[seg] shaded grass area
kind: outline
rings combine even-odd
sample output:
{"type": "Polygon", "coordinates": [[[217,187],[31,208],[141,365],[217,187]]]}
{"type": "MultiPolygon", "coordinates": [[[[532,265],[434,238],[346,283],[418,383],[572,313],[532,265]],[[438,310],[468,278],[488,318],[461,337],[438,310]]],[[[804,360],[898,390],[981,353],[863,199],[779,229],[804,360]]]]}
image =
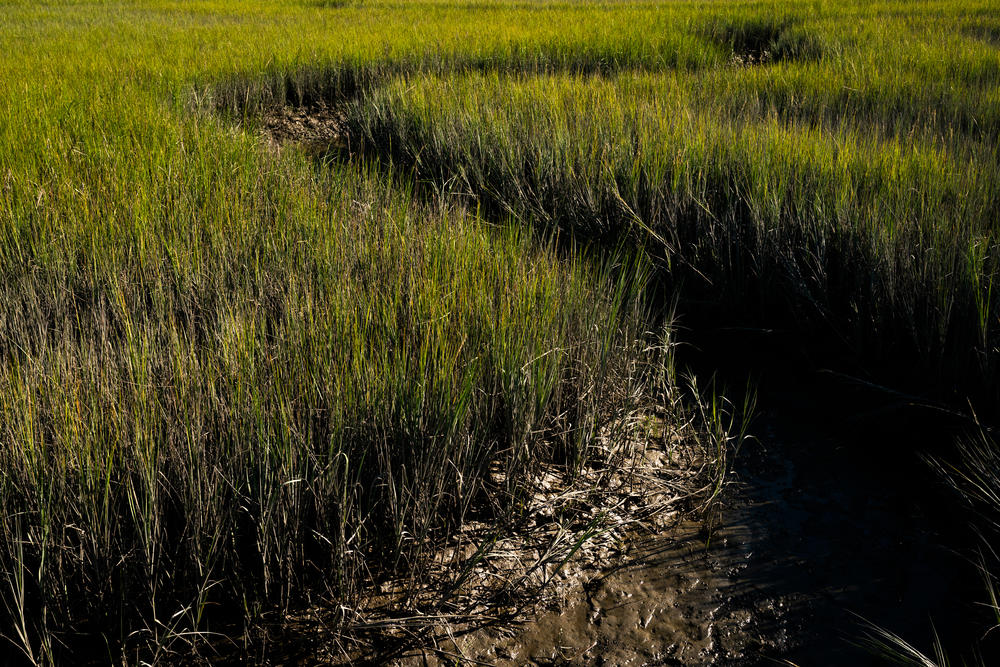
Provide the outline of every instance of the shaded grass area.
{"type": "MultiPolygon", "coordinates": [[[[716,302],[709,319],[793,328],[849,359],[853,369],[882,367],[871,376],[962,403],[971,395],[984,410],[996,405],[997,317],[995,212],[998,208],[997,83],[996,55],[978,53],[982,61],[946,79],[939,96],[930,59],[918,63],[912,76],[877,61],[874,82],[852,89],[846,69],[805,61],[764,65],[705,73],[621,73],[606,78],[558,74],[534,78],[496,73],[400,78],[351,106],[347,117],[354,135],[398,164],[413,166],[425,178],[478,194],[491,207],[590,239],[636,238],[667,267],[666,278],[699,302],[716,302]]],[[[779,29],[765,24],[722,34],[754,62],[778,52],[779,29]]]]}
{"type": "Polygon", "coordinates": [[[441,53],[433,58],[388,60],[357,70],[337,64],[276,72],[273,79],[231,78],[213,93],[217,107],[244,115],[262,106],[349,100],[347,125],[354,142],[437,185],[473,194],[493,215],[515,215],[536,225],[611,244],[630,237],[669,267],[662,284],[681,286],[694,304],[716,303],[697,316],[708,321],[797,330],[853,373],[960,404],[972,396],[980,409],[992,410],[997,398],[996,240],[993,229],[997,199],[1000,73],[996,51],[967,36],[970,25],[982,25],[978,7],[939,5],[908,8],[907,13],[846,7],[809,14],[795,5],[780,12],[742,6],[717,13],[689,12],[666,39],[653,30],[657,58],[631,57],[640,41],[624,29],[612,59],[588,46],[569,58],[549,41],[538,51],[516,45],[485,57],[441,53]],[[693,58],[682,62],[667,53],[686,38],[693,58]]]}
{"type": "Polygon", "coordinates": [[[719,302],[723,319],[737,313],[766,322],[800,322],[804,332],[820,330],[842,340],[864,360],[896,355],[906,364],[919,363],[929,385],[943,382],[960,394],[980,392],[992,397],[997,337],[993,216],[998,204],[996,148],[965,145],[973,159],[956,156],[946,147],[879,136],[849,123],[827,130],[776,118],[716,113],[685,90],[684,78],[626,77],[601,82],[569,77],[526,79],[480,75],[400,83],[358,103],[348,117],[358,135],[436,181],[456,180],[497,207],[585,237],[603,239],[632,235],[669,265],[670,278],[693,283],[694,293],[719,302]]]}

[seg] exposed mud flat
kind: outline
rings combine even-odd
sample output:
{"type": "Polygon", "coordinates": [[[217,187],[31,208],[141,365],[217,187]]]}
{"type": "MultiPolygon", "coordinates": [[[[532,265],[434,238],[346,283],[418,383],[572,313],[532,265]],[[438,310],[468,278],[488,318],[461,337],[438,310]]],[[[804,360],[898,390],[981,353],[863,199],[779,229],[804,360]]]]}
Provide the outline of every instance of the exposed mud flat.
{"type": "Polygon", "coordinates": [[[268,144],[275,148],[287,143],[296,143],[308,150],[322,150],[346,144],[345,113],[341,106],[319,104],[308,107],[299,107],[281,106],[270,109],[259,118],[261,134],[268,144]]]}
{"type": "MultiPolygon", "coordinates": [[[[377,653],[355,652],[350,658],[405,665],[454,664],[455,660],[499,664],[546,664],[583,661],[604,636],[618,635],[621,654],[612,664],[631,664],[642,639],[621,634],[632,627],[637,635],[666,635],[680,627],[698,635],[704,623],[691,621],[689,613],[700,614],[707,600],[701,599],[684,610],[673,608],[686,595],[711,590],[694,576],[654,566],[663,557],[672,567],[685,547],[676,538],[700,529],[700,523],[687,520],[697,499],[704,496],[703,454],[679,438],[672,450],[653,445],[644,453],[640,466],[620,469],[598,481],[591,470],[571,484],[554,472],[542,476],[527,522],[488,550],[477,564],[474,543],[487,541],[491,528],[472,522],[463,532],[462,544],[442,552],[441,566],[461,571],[464,563],[472,563],[456,601],[465,612],[428,619],[424,642],[412,642],[391,658],[377,653]],[[636,554],[649,573],[629,567],[609,568],[609,564],[636,562],[636,554]],[[677,595],[670,600],[663,595],[672,588],[677,595]],[[667,542],[670,552],[654,553],[667,542]]],[[[373,619],[391,629],[394,612],[390,600],[383,619],[372,609],[373,619]]],[[[394,632],[396,637],[405,638],[406,633],[394,632]]]]}
{"type": "Polygon", "coordinates": [[[764,654],[781,654],[787,650],[800,629],[792,626],[791,603],[782,596],[751,595],[737,601],[735,595],[753,558],[751,527],[734,523],[711,533],[703,522],[683,521],[667,528],[662,534],[639,541],[617,561],[603,561],[572,573],[573,578],[536,618],[516,625],[487,626],[435,647],[420,647],[398,663],[408,665],[450,665],[457,659],[471,664],[512,665],[680,665],[755,664],[764,654]]]}
{"type": "MultiPolygon", "coordinates": [[[[270,664],[448,664],[461,663],[516,664],[576,661],[589,655],[584,649],[571,656],[559,654],[578,641],[595,642],[586,634],[599,617],[607,634],[634,625],[647,635],[667,624],[699,632],[704,623],[690,621],[686,612],[663,614],[673,603],[662,598],[667,586],[657,577],[668,574],[679,595],[713,589],[665,567],[650,572],[649,586],[631,569],[616,566],[638,561],[652,566],[662,556],[673,567],[677,552],[656,553],[666,545],[683,550],[676,538],[701,529],[698,521],[718,482],[714,475],[713,440],[693,427],[691,419],[668,423],[652,414],[637,414],[611,428],[628,430],[639,448],[629,457],[595,443],[590,463],[574,475],[556,464],[542,468],[520,518],[513,525],[472,518],[432,557],[430,581],[388,580],[357,609],[321,607],[284,619],[259,662],[270,664]],[[622,603],[623,598],[636,596],[635,590],[648,593],[645,607],[622,603]]],[[[622,658],[635,655],[635,639],[621,640],[622,658]]],[[[696,614],[705,606],[701,598],[687,609],[696,614]]],[[[603,436],[600,443],[621,442],[603,436]]]]}
{"type": "MultiPolygon", "coordinates": [[[[511,628],[488,628],[456,641],[444,655],[459,655],[467,660],[499,665],[535,664],[626,665],[672,664],[693,665],[740,661],[772,639],[756,633],[754,614],[741,609],[726,609],[719,594],[730,581],[711,551],[705,548],[703,525],[687,522],[674,527],[668,534],[637,547],[621,566],[583,574],[581,583],[536,619],[511,632],[511,628]]],[[[423,664],[428,652],[423,650],[419,660],[411,660],[408,664],[423,664]]]]}
{"type": "Polygon", "coordinates": [[[929,650],[934,626],[957,642],[973,640],[962,622],[975,613],[968,601],[976,597],[968,564],[932,531],[917,486],[893,482],[856,447],[850,447],[783,410],[763,414],[758,423],[759,441],[744,448],[734,482],[711,531],[706,523],[682,522],[635,544],[622,560],[575,573],[577,580],[533,620],[516,625],[484,627],[439,645],[415,650],[398,663],[410,665],[463,663],[501,665],[881,665],[887,662],[864,645],[864,617],[929,650]]]}

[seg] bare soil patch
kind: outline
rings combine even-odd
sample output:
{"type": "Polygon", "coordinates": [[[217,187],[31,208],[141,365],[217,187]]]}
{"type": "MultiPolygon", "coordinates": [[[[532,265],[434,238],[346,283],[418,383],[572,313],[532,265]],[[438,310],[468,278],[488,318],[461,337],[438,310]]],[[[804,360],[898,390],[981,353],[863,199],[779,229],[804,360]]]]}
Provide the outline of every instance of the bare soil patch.
{"type": "MultiPolygon", "coordinates": [[[[521,516],[505,526],[489,520],[471,520],[434,552],[432,578],[418,584],[405,579],[383,581],[375,594],[357,608],[323,603],[299,615],[285,618],[269,639],[270,649],[251,658],[260,664],[337,665],[360,664],[428,665],[463,664],[517,665],[530,664],[645,664],[652,655],[675,655],[686,664],[701,664],[702,657],[713,653],[715,638],[706,631],[705,605],[715,595],[713,581],[703,581],[700,573],[676,571],[677,555],[692,550],[691,536],[704,534],[701,519],[713,502],[720,481],[711,438],[688,423],[666,425],[660,417],[636,416],[626,428],[639,438],[636,455],[623,458],[621,451],[597,449],[590,464],[574,475],[563,466],[545,466],[534,481],[521,516]],[[638,562],[657,571],[635,569],[638,562]]],[[[221,661],[234,664],[248,658],[232,654],[221,661]]],[[[219,663],[218,652],[208,662],[219,663]]]]}
{"type": "Polygon", "coordinates": [[[338,147],[347,143],[345,127],[346,116],[342,106],[321,104],[307,107],[297,107],[283,106],[270,109],[260,117],[260,126],[265,139],[273,148],[288,143],[296,143],[317,149],[326,149],[332,146],[338,147]]]}
{"type": "MultiPolygon", "coordinates": [[[[363,608],[352,610],[338,636],[337,646],[327,645],[328,660],[344,664],[362,661],[406,665],[483,663],[502,665],[555,663],[582,659],[599,641],[587,632],[594,625],[589,605],[595,599],[609,619],[621,617],[621,624],[647,628],[649,621],[615,609],[613,602],[621,589],[642,588],[642,584],[599,583],[634,558],[639,550],[648,549],[651,537],[673,535],[680,525],[689,531],[714,486],[707,453],[690,427],[681,432],[666,432],[660,429],[636,459],[625,464],[611,464],[617,453],[606,452],[575,477],[559,466],[546,467],[537,479],[522,517],[512,526],[499,527],[486,521],[471,521],[436,554],[437,580],[415,593],[406,582],[384,582],[381,592],[363,608]]],[[[639,645],[621,645],[632,657],[640,654],[639,645]]],[[[604,632],[614,632],[610,621],[604,632]]]]}

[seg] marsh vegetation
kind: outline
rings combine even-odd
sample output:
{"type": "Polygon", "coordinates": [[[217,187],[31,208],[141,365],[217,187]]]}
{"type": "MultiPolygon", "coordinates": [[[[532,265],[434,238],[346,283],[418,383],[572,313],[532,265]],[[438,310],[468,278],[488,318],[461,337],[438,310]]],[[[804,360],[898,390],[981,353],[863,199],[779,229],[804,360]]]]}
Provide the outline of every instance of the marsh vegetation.
{"type": "MultiPolygon", "coordinates": [[[[997,214],[1000,207],[1000,20],[990,0],[907,3],[733,2],[257,2],[8,2],[0,17],[0,377],[0,632],[28,663],[169,661],[219,658],[265,661],[276,634],[318,627],[339,647],[391,590],[396,619],[464,613],[452,599],[494,544],[532,526],[533,504],[548,474],[582,497],[658,450],[673,467],[676,517],[716,502],[743,425],[743,396],[724,398],[677,365],[679,335],[696,347],[712,330],[778,332],[781,354],[742,347],[763,369],[793,359],[853,377],[901,404],[919,403],[975,426],[964,439],[892,445],[889,458],[926,456],[961,493],[955,509],[981,524],[983,564],[994,611],[995,445],[990,432],[1000,400],[1000,304],[997,214]],[[439,555],[474,532],[476,549],[442,570],[439,555]]],[[[557,504],[558,545],[540,563],[563,563],[606,526],[591,510],[585,503],[557,504]]],[[[930,652],[930,636],[906,639],[930,652]]]]}

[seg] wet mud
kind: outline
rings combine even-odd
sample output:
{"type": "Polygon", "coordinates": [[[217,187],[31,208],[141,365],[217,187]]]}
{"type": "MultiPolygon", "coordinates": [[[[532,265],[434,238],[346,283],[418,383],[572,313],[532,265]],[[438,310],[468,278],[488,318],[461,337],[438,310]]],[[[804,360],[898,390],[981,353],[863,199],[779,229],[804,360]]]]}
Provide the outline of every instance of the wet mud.
{"type": "Polygon", "coordinates": [[[966,646],[975,641],[975,600],[983,596],[971,565],[954,546],[954,536],[941,534],[938,512],[944,492],[916,459],[901,469],[890,470],[862,443],[849,441],[845,433],[823,434],[799,403],[804,399],[784,397],[756,419],[757,440],[743,446],[727,496],[708,522],[684,522],[666,533],[636,543],[622,562],[579,574],[579,587],[568,587],[562,597],[528,623],[480,628],[435,649],[413,652],[402,664],[418,664],[569,665],[882,665],[888,662],[864,645],[865,619],[896,633],[928,652],[935,631],[953,646],[966,646]]]}
{"type": "Polygon", "coordinates": [[[259,119],[261,136],[273,149],[289,143],[295,143],[303,150],[314,153],[338,148],[346,142],[345,120],[346,115],[342,107],[335,105],[318,104],[308,107],[277,107],[269,110],[259,119]]]}

